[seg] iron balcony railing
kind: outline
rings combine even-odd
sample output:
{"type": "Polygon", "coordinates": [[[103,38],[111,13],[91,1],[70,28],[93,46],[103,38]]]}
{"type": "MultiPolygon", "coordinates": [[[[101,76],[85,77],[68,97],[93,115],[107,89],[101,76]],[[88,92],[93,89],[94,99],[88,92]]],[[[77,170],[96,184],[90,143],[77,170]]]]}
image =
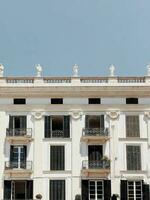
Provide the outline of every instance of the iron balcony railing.
{"type": "Polygon", "coordinates": [[[103,160],[97,160],[93,161],[85,160],[82,162],[82,169],[110,169],[110,160],[108,159],[109,160],[105,160],[101,159],[103,160]]]}
{"type": "Polygon", "coordinates": [[[109,132],[108,128],[84,128],[82,134],[83,132],[83,136],[105,136],[105,137],[109,136],[109,132]]]}
{"type": "Polygon", "coordinates": [[[6,161],[5,164],[5,170],[15,169],[20,170],[24,169],[25,170],[32,170],[32,161],[22,161],[18,162],[14,161],[6,161]]]}
{"type": "Polygon", "coordinates": [[[16,128],[12,129],[13,128],[7,128],[6,131],[6,136],[25,136],[32,137],[32,129],[30,128],[18,128],[20,129],[16,128]]]}
{"type": "Polygon", "coordinates": [[[45,131],[45,135],[47,135],[47,138],[68,138],[69,137],[69,133],[66,133],[65,130],[54,130],[46,129],[45,131]]]}

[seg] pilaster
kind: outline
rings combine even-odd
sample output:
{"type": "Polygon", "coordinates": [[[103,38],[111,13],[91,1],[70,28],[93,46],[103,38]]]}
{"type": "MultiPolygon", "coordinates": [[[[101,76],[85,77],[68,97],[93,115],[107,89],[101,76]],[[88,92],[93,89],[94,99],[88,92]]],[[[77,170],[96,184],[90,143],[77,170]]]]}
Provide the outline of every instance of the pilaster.
{"type": "Polygon", "coordinates": [[[33,165],[33,169],[34,175],[33,173],[34,185],[34,199],[36,195],[37,194],[41,194],[42,196],[44,195],[43,180],[43,153],[42,142],[44,131],[44,120],[43,115],[44,117],[44,112],[42,111],[35,111],[31,114],[33,115],[34,127],[34,147],[33,158],[34,162],[33,165]]]}

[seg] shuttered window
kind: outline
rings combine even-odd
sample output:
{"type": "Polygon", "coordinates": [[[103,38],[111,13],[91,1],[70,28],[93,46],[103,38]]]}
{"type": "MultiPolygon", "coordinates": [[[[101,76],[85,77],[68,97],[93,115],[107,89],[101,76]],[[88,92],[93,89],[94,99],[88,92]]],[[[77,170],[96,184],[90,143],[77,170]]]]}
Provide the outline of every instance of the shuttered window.
{"type": "Polygon", "coordinates": [[[140,133],[139,120],[139,116],[135,115],[136,116],[126,116],[126,137],[140,137],[140,133]]]}
{"type": "Polygon", "coordinates": [[[65,150],[64,146],[51,146],[50,149],[50,170],[64,170],[65,168],[65,150]]]}
{"type": "Polygon", "coordinates": [[[127,170],[141,170],[141,151],[140,146],[127,146],[126,149],[127,153],[126,151],[127,161],[127,170]]]}
{"type": "Polygon", "coordinates": [[[65,180],[50,180],[50,200],[65,200],[65,180]]]}

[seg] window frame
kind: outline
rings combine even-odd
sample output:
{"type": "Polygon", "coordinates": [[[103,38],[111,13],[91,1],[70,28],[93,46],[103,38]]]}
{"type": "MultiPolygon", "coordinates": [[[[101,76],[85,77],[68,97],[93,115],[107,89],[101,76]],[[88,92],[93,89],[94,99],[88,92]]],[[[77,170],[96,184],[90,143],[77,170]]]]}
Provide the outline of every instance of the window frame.
{"type": "Polygon", "coordinates": [[[126,114],[125,117],[125,122],[126,134],[126,138],[140,138],[140,134],[141,136],[140,131],[140,115],[138,114],[131,114],[133,115],[129,114],[126,114]],[[133,127],[134,122],[132,120],[132,124],[130,124],[130,128],[127,128],[127,124],[128,126],[127,122],[128,124],[127,119],[128,118],[131,117],[138,117],[138,126],[137,131],[135,127],[134,129],[133,127]],[[129,129],[133,129],[133,131],[130,136],[130,133],[128,131],[129,129]],[[134,137],[134,131],[135,129],[135,133],[137,133],[134,137]]]}
{"type": "MultiPolygon", "coordinates": [[[[142,150],[140,149],[142,149],[140,144],[126,144],[126,170],[129,171],[142,171],[142,150]],[[134,166],[131,167],[134,168],[134,169],[129,169],[131,166],[129,168],[128,161],[128,155],[127,148],[129,147],[139,147],[139,152],[140,150],[139,156],[141,156],[137,159],[140,160],[139,167],[140,168],[138,169],[135,168],[139,168],[137,167],[138,165],[137,163],[137,166],[132,167],[134,166]]],[[[132,153],[133,155],[133,152],[132,153]]],[[[133,162],[133,159],[132,160],[133,162]]]]}
{"type": "MultiPolygon", "coordinates": [[[[58,145],[53,144],[55,145],[50,145],[49,151],[50,153],[49,157],[50,161],[49,159],[50,164],[49,162],[49,167],[50,171],[65,171],[66,164],[65,160],[66,158],[65,153],[66,155],[65,150],[66,150],[65,145],[61,144],[56,144],[58,145]],[[53,147],[63,147],[63,163],[60,162],[62,161],[58,159],[60,159],[61,158],[57,159],[57,163],[55,164],[56,166],[55,167],[58,169],[54,169],[54,165],[53,167],[52,164],[52,154],[51,155],[52,151],[51,148],[53,147]],[[59,161],[59,165],[63,164],[62,165],[60,168],[58,168],[58,163],[59,161]],[[62,167],[62,169],[60,169],[61,167],[62,167]]],[[[56,154],[54,155],[53,155],[56,159],[55,155],[56,156],[56,154]]]]}

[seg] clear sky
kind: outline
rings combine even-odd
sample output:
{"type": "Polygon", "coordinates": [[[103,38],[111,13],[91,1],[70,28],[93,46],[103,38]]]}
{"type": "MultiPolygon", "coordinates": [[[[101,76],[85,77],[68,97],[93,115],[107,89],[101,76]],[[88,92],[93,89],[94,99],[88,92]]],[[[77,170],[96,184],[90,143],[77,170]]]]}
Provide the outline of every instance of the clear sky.
{"type": "Polygon", "coordinates": [[[43,66],[44,76],[70,76],[72,73],[72,67],[76,62],[80,67],[80,74],[87,76],[108,76],[108,66],[113,63],[116,67],[116,74],[124,76],[129,75],[145,75],[147,71],[146,66],[150,61],[150,0],[0,0],[0,61],[5,67],[5,75],[28,76],[33,76],[35,73],[35,64],[39,63],[43,66]]]}

